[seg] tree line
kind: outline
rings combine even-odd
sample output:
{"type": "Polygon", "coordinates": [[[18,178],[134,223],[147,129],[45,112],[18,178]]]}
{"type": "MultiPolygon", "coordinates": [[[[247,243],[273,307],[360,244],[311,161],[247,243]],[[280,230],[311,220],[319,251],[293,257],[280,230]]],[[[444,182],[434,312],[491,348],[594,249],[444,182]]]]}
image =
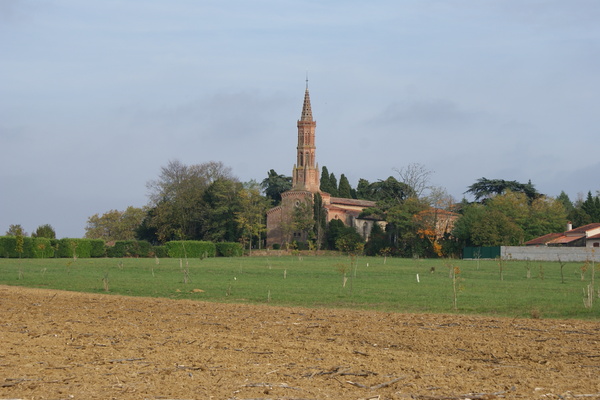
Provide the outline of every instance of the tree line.
{"type": "MultiPolygon", "coordinates": [[[[358,249],[370,255],[388,254],[409,257],[430,257],[459,255],[464,246],[518,245],[544,234],[564,231],[567,221],[571,221],[574,227],[600,221],[600,199],[599,192],[571,201],[566,193],[553,197],[538,193],[533,183],[481,178],[467,188],[464,194],[473,197],[473,202],[464,198],[459,203],[442,188],[430,185],[431,172],[421,164],[412,164],[396,170],[394,176],[372,182],[360,178],[356,187],[352,187],[344,173],[338,178],[324,166],[321,171],[320,190],[336,197],[370,200],[377,204],[363,211],[359,217],[384,222],[375,225],[367,242],[353,229],[336,220],[327,223],[321,199],[317,196],[307,209],[297,209],[293,219],[294,229],[307,232],[308,242],[289,244],[299,248],[349,250],[358,249]]],[[[270,170],[262,181],[242,182],[234,176],[231,169],[219,162],[186,165],[175,159],[161,168],[159,176],[147,183],[149,203],[143,207],[129,207],[124,211],[114,210],[90,216],[87,221],[85,237],[108,242],[122,240],[144,240],[156,245],[176,240],[192,240],[241,243],[246,249],[263,247],[266,231],[266,211],[282,202],[280,194],[292,188],[292,178],[270,170]]],[[[55,238],[56,234],[50,225],[41,225],[31,236],[55,238]]],[[[11,225],[6,235],[27,236],[20,225],[11,225]]]]}

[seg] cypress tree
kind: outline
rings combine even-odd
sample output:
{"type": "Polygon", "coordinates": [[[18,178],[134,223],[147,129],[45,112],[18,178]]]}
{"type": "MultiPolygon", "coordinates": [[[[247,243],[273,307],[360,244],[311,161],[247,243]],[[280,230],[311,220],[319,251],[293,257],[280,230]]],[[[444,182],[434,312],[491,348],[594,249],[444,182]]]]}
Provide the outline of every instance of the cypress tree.
{"type": "Polygon", "coordinates": [[[320,181],[320,190],[327,193],[330,193],[331,187],[330,181],[329,178],[329,173],[326,166],[323,166],[320,181]]]}
{"type": "Polygon", "coordinates": [[[329,177],[330,189],[332,191],[328,192],[332,195],[330,196],[338,197],[338,188],[337,190],[338,185],[337,180],[334,174],[332,172],[329,177]]]}
{"type": "Polygon", "coordinates": [[[352,198],[351,191],[351,187],[347,178],[344,174],[341,174],[339,183],[338,192],[338,196],[344,198],[352,198]]]}

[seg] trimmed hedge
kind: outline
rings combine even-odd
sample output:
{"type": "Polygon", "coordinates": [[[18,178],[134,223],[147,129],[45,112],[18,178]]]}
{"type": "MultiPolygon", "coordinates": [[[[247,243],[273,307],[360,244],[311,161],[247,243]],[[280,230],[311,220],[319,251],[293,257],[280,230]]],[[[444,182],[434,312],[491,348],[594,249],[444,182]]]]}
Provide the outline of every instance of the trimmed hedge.
{"type": "Polygon", "coordinates": [[[153,256],[159,258],[167,258],[168,256],[168,252],[166,246],[152,246],[150,256],[153,256]]]}
{"type": "Polygon", "coordinates": [[[220,242],[216,244],[216,251],[218,256],[229,257],[237,257],[243,255],[243,248],[240,243],[232,242],[220,242]]]}
{"type": "Polygon", "coordinates": [[[124,257],[150,257],[151,247],[152,247],[149,242],[145,241],[129,240],[124,241],[116,241],[113,246],[106,246],[106,255],[109,257],[121,258],[124,257]]]}
{"type": "Polygon", "coordinates": [[[90,253],[91,257],[95,258],[99,258],[107,256],[106,255],[106,248],[105,241],[101,239],[89,239],[91,247],[90,253]]]}
{"type": "Polygon", "coordinates": [[[4,236],[0,238],[0,257],[11,258],[49,258],[54,257],[54,249],[52,246],[51,240],[46,238],[41,238],[23,237],[23,249],[22,253],[17,252],[17,236],[4,236]]]}
{"type": "Polygon", "coordinates": [[[59,240],[58,241],[58,257],[65,258],[72,258],[75,256],[78,258],[91,258],[91,253],[92,245],[90,239],[64,238],[59,240]]]}
{"type": "Polygon", "coordinates": [[[168,256],[172,258],[194,258],[215,257],[216,253],[216,247],[214,243],[205,241],[170,241],[165,244],[168,256]]]}

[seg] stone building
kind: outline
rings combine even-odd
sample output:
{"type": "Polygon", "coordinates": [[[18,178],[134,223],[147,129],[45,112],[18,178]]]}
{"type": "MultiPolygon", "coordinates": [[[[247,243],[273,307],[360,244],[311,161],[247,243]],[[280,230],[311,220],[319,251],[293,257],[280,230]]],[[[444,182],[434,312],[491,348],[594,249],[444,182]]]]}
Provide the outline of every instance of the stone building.
{"type": "Polygon", "coordinates": [[[326,222],[336,219],[341,220],[345,225],[354,227],[363,237],[367,239],[376,220],[359,218],[359,214],[366,208],[375,206],[375,202],[371,201],[333,197],[329,194],[320,190],[319,166],[316,162],[316,149],[315,138],[316,122],[313,118],[308,87],[307,84],[300,120],[297,121],[298,137],[296,162],[292,172],[292,189],[283,193],[281,204],[267,211],[267,247],[271,248],[275,245],[283,245],[294,241],[301,242],[306,242],[307,238],[306,232],[299,231],[293,222],[298,220],[299,214],[303,214],[304,218],[313,218],[313,204],[316,192],[320,194],[326,214],[326,222]]]}

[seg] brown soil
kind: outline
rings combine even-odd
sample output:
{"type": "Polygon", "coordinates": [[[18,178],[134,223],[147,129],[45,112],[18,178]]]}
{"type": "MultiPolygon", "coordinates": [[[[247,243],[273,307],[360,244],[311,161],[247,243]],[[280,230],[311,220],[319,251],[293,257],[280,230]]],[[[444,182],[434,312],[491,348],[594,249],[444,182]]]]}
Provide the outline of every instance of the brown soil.
{"type": "Polygon", "coordinates": [[[0,399],[386,399],[467,399],[521,398],[525,399],[600,398],[600,324],[594,321],[514,319],[448,315],[412,315],[377,312],[221,304],[163,299],[114,296],[0,286],[0,399]]]}

